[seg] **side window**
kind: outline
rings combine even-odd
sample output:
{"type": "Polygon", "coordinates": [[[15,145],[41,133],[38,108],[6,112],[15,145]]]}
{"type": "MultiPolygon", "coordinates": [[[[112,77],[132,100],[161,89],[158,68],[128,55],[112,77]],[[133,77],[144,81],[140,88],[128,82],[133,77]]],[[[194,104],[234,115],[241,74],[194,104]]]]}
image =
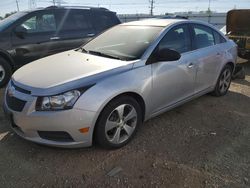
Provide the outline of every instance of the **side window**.
{"type": "Polygon", "coordinates": [[[27,30],[28,33],[33,33],[48,32],[55,31],[56,29],[56,25],[55,18],[54,14],[42,14],[44,15],[40,15],[34,16],[23,22],[21,25],[23,27],[27,30]]]}
{"type": "Polygon", "coordinates": [[[22,24],[20,25],[23,27],[27,30],[28,33],[31,33],[36,31],[37,29],[36,19],[37,19],[35,15],[34,17],[32,17],[27,20],[22,24]]]}
{"type": "Polygon", "coordinates": [[[92,28],[92,26],[89,22],[85,13],[81,11],[72,11],[74,12],[70,12],[66,17],[66,19],[62,19],[62,30],[65,31],[79,31],[85,30],[91,28],[92,28]]]}
{"type": "Polygon", "coordinates": [[[169,31],[167,33],[160,42],[159,45],[159,49],[166,48],[174,50],[180,52],[178,53],[183,53],[189,51],[191,51],[191,44],[189,32],[188,25],[181,25],[175,27],[169,31]]]}
{"type": "Polygon", "coordinates": [[[225,38],[220,35],[220,39],[221,43],[223,43],[227,42],[225,38]]]}
{"type": "Polygon", "coordinates": [[[97,13],[95,13],[94,20],[93,20],[95,24],[95,28],[98,30],[104,30],[113,26],[117,23],[119,23],[117,22],[119,21],[114,19],[112,14],[105,13],[101,12],[97,13]]]}
{"type": "Polygon", "coordinates": [[[202,48],[214,45],[215,43],[213,34],[212,29],[206,26],[200,25],[195,25],[193,26],[194,30],[194,44],[196,49],[202,48]]]}
{"type": "Polygon", "coordinates": [[[221,34],[217,33],[219,32],[213,31],[215,42],[215,44],[218,44],[226,42],[225,38],[222,37],[221,34]]]}

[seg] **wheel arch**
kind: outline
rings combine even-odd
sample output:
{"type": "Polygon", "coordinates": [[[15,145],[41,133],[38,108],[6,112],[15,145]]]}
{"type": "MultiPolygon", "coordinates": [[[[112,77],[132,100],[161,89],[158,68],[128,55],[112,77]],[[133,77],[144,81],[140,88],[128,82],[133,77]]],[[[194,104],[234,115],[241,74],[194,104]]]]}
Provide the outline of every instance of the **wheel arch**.
{"type": "Polygon", "coordinates": [[[143,121],[144,121],[146,109],[145,102],[142,96],[135,92],[124,92],[126,93],[122,93],[116,96],[109,101],[109,102],[113,100],[122,96],[129,96],[133,98],[137,101],[141,108],[142,112],[143,121]]]}
{"type": "Polygon", "coordinates": [[[225,66],[228,65],[232,68],[232,71],[234,71],[236,65],[232,62],[230,61],[226,63],[225,66]]]}
{"type": "Polygon", "coordinates": [[[0,50],[0,57],[4,58],[8,63],[9,61],[9,63],[11,67],[12,71],[14,71],[15,67],[14,62],[10,55],[6,52],[2,50],[0,50]]]}
{"type": "Polygon", "coordinates": [[[129,96],[133,98],[137,101],[140,106],[142,110],[142,116],[143,122],[145,118],[146,108],[145,102],[142,96],[139,94],[135,92],[125,92],[121,93],[115,96],[106,103],[102,108],[97,117],[96,121],[94,125],[94,128],[92,138],[92,143],[96,142],[94,140],[95,138],[96,126],[99,120],[101,114],[106,106],[112,101],[120,97],[125,96],[129,96]]]}

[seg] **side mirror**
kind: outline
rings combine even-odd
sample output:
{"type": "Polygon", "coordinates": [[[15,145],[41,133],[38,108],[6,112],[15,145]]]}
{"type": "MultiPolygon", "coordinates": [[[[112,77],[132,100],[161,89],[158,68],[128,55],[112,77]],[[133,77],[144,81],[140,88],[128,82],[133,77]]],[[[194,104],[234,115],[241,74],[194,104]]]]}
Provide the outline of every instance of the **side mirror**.
{"type": "Polygon", "coordinates": [[[159,51],[155,54],[156,56],[156,58],[158,62],[161,61],[176,61],[180,59],[181,58],[181,54],[178,52],[177,51],[166,48],[165,48],[158,50],[159,51]]]}
{"type": "Polygon", "coordinates": [[[24,37],[27,33],[27,29],[22,26],[18,26],[17,28],[16,26],[15,33],[18,37],[19,37],[23,39],[24,37]]]}

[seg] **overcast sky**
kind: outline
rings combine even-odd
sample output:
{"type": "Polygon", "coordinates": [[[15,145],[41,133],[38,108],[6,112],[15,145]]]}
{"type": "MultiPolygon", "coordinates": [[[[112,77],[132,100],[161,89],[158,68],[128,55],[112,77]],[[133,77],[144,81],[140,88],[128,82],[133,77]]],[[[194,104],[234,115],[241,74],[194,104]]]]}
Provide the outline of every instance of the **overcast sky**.
{"type": "MultiPolygon", "coordinates": [[[[94,6],[101,6],[117,12],[119,14],[144,13],[149,13],[149,0],[60,0],[64,3],[61,5],[72,5],[77,6],[81,5],[94,6]]],[[[163,14],[167,12],[174,13],[172,12],[194,11],[198,11],[207,10],[209,5],[209,0],[155,0],[155,4],[154,13],[157,14],[163,14]]],[[[236,8],[250,8],[250,0],[211,0],[211,10],[219,12],[225,12],[231,9],[236,8]]],[[[16,4],[16,0],[0,0],[0,16],[2,16],[9,12],[17,10],[16,4]]],[[[52,0],[32,0],[36,2],[36,7],[44,7],[52,5],[52,0]]],[[[29,9],[29,0],[17,0],[19,3],[20,10],[25,10],[29,9]]]]}

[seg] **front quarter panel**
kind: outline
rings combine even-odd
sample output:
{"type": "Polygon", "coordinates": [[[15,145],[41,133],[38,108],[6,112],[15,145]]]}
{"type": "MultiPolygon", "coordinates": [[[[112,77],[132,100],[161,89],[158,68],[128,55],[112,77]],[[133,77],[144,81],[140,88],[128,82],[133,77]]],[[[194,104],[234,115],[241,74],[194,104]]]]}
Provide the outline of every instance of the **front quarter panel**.
{"type": "Polygon", "coordinates": [[[146,109],[145,118],[149,114],[151,105],[150,98],[152,84],[151,71],[151,65],[144,66],[138,67],[120,74],[114,75],[99,82],[95,85],[86,91],[78,100],[74,107],[75,108],[91,111],[97,112],[96,120],[100,113],[107,103],[111,101],[115,97],[121,94],[128,92],[133,92],[139,94],[143,98],[145,103],[146,109]]]}

